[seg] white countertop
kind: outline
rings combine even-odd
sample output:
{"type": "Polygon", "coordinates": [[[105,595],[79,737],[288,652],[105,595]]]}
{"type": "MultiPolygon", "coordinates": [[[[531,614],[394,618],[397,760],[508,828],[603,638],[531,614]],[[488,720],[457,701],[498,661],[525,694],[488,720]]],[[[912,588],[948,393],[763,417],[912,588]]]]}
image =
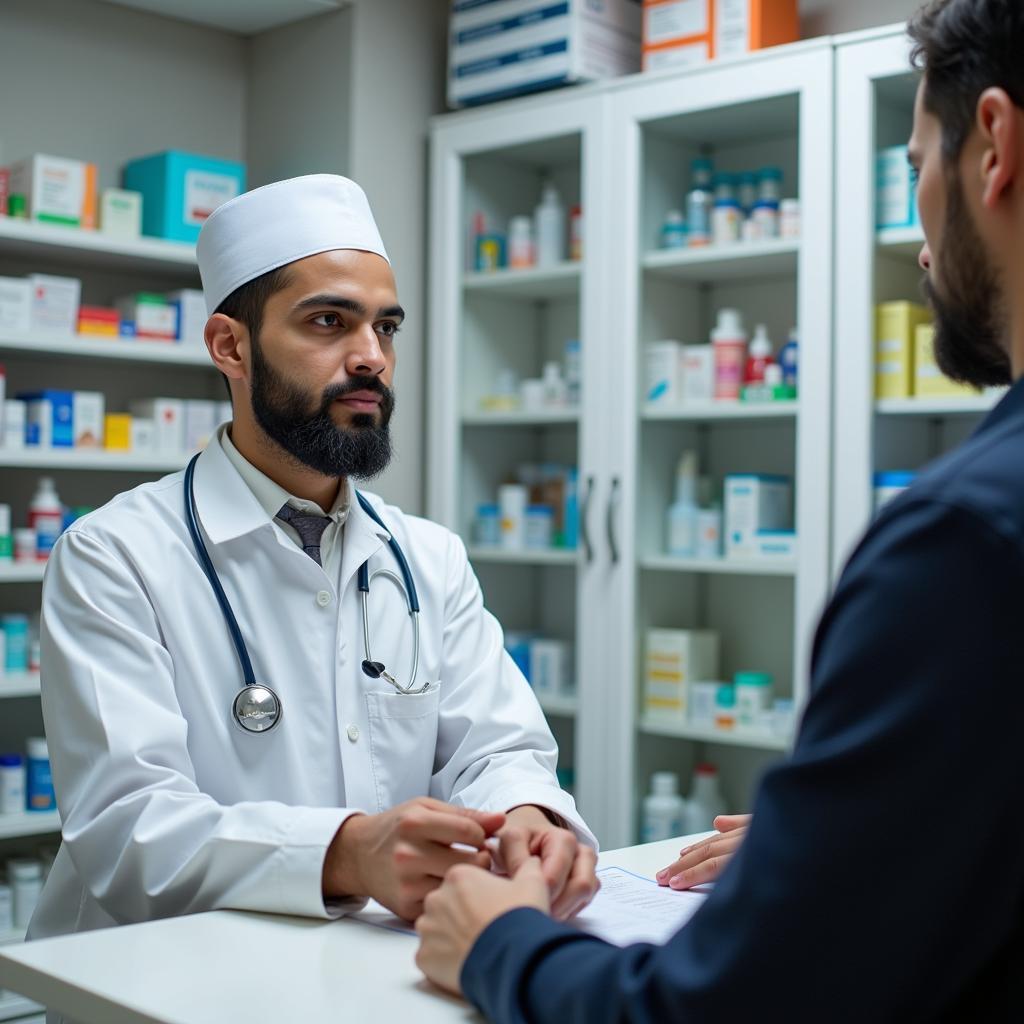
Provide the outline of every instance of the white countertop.
{"type": "MultiPolygon", "coordinates": [[[[81,1024],[224,1024],[228,1021],[244,1021],[248,1024],[316,1024],[337,1019],[384,1022],[414,1020],[419,1024],[448,1024],[479,1019],[466,1002],[443,995],[426,982],[415,965],[416,938],[347,919],[333,921],[229,911],[219,911],[63,937],[0,949],[0,988],[12,989],[71,1017],[81,1024]]],[[[618,866],[648,877],[673,860],[686,838],[602,853],[599,867],[618,866]]]]}

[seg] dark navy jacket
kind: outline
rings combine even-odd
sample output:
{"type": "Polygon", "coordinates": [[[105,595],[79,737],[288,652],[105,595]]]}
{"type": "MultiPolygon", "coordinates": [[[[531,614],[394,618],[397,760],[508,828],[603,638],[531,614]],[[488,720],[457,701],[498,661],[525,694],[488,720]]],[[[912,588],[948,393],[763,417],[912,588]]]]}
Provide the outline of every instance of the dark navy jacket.
{"type": "Polygon", "coordinates": [[[460,978],[467,997],[493,1022],[697,1024],[759,1020],[824,1024],[929,1021],[955,1022],[1024,1021],[1024,381],[1018,382],[967,443],[932,467],[880,514],[846,567],[815,638],[811,694],[792,757],[765,775],[755,801],[753,823],[745,843],[698,914],[664,946],[613,947],[524,908],[499,917],[477,940],[460,978]]]}

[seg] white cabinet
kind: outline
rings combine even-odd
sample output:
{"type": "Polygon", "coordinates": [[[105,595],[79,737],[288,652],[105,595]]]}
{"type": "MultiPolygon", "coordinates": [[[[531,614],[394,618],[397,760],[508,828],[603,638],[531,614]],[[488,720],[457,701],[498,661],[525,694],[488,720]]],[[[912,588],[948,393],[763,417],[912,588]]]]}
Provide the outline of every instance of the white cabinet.
{"type": "Polygon", "coordinates": [[[582,550],[571,568],[525,567],[503,552],[500,566],[474,552],[486,599],[507,628],[541,628],[577,640],[579,697],[574,731],[553,717],[558,738],[575,764],[579,805],[606,846],[635,841],[639,801],[651,771],[666,767],[687,775],[696,759],[718,762],[732,806],[746,807],[760,768],[788,742],[774,734],[736,735],[650,721],[641,714],[640,690],[643,637],[647,627],[710,628],[721,634],[723,677],[745,668],[771,671],[779,694],[805,701],[810,632],[826,595],[829,574],[832,200],[832,49],[827,40],[690,71],[644,76],[438,119],[433,134],[430,429],[429,514],[467,536],[476,504],[492,497],[497,486],[522,460],[579,457],[582,550]],[[795,325],[801,335],[800,401],[760,406],[736,404],[664,409],[645,405],[641,394],[644,345],[661,337],[706,343],[718,308],[739,308],[749,327],[765,322],[778,348],[795,325]],[[684,448],[694,449],[718,490],[726,473],[783,473],[794,482],[797,557],[777,562],[684,561],[666,556],[665,525],[676,461],[684,448]],[[777,164],[784,172],[783,194],[801,199],[804,228],[801,238],[672,251],[658,250],[658,229],[668,210],[682,205],[691,158],[706,154],[729,171],[777,164]],[[466,274],[472,217],[479,210],[499,229],[537,202],[542,181],[552,176],[570,203],[581,199],[587,233],[582,263],[548,270],[511,270],[466,274]],[[575,327],[582,343],[584,370],[579,422],[525,422],[508,413],[485,426],[478,404],[503,368],[534,375],[575,327]]]}

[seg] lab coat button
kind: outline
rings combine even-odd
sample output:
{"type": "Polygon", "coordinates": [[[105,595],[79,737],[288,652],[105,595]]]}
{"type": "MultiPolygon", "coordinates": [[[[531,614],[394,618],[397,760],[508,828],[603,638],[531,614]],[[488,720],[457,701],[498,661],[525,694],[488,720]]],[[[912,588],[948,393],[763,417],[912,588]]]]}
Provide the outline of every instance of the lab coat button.
{"type": "Polygon", "coordinates": [[[331,603],[331,594],[325,590],[320,590],[316,596],[316,602],[321,607],[325,607],[331,603]]]}
{"type": "Polygon", "coordinates": [[[355,742],[359,739],[359,730],[357,726],[352,724],[347,727],[347,735],[350,741],[355,742]]]}

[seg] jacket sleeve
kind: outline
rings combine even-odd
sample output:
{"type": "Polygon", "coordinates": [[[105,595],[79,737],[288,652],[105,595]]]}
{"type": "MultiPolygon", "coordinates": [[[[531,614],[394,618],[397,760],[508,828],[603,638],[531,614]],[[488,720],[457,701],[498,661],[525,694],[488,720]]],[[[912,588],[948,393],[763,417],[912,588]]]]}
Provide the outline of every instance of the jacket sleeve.
{"type": "Polygon", "coordinates": [[[173,667],[144,587],[131,568],[95,538],[72,529],[60,538],[49,561],[43,589],[42,632],[42,704],[64,841],[83,883],[111,917],[122,923],[223,908],[334,917],[351,906],[325,906],[320,887],[326,848],[348,814],[344,809],[299,807],[272,802],[247,802],[224,807],[198,789],[187,745],[188,728],[177,702],[173,667]]]}
{"type": "Polygon", "coordinates": [[[702,909],[664,946],[611,947],[528,910],[516,910],[493,922],[476,943],[462,971],[463,989],[492,1022],[699,1022],[705,1024],[751,1019],[846,1022],[980,1018],[957,1010],[959,999],[989,999],[986,968],[997,972],[1009,949],[1024,898],[1024,780],[1018,743],[998,723],[1019,721],[1024,704],[1020,682],[1020,632],[1024,614],[1024,561],[1017,545],[967,510],[911,500],[868,538],[845,575],[819,632],[813,691],[792,758],[767,774],[759,791],[747,840],[702,909]]]}
{"type": "Polygon", "coordinates": [[[596,840],[580,816],[570,795],[559,787],[555,773],[558,749],[533,691],[504,648],[502,630],[493,616],[484,609],[481,590],[461,540],[450,533],[444,618],[442,706],[431,795],[454,804],[486,810],[505,811],[519,805],[534,804],[551,810],[567,822],[582,841],[596,848],[596,840]]]}

